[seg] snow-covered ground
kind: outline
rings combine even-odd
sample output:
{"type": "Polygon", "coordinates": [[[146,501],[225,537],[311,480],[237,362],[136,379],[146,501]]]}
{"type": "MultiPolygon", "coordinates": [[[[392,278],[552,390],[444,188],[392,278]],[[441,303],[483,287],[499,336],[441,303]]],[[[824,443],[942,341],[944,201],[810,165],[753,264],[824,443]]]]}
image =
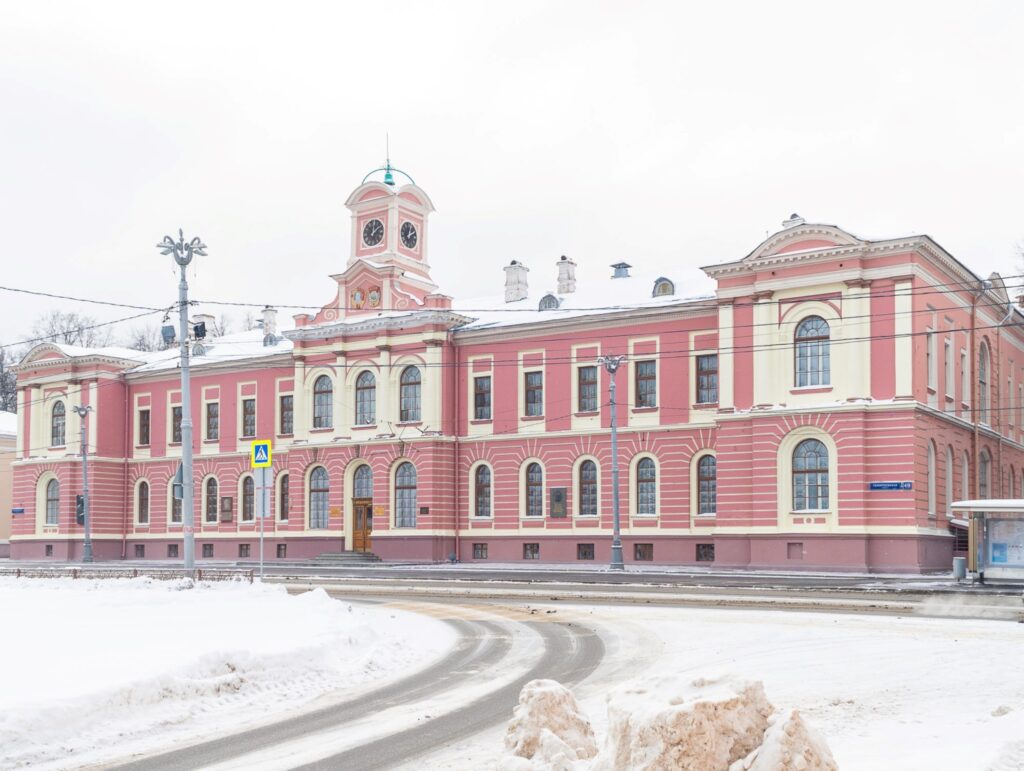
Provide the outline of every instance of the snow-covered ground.
{"type": "Polygon", "coordinates": [[[279,718],[330,693],[349,699],[361,690],[427,665],[450,648],[456,636],[444,622],[399,610],[356,606],[330,599],[322,590],[291,596],[280,586],[240,583],[192,584],[188,581],[31,579],[0,578],[0,655],[4,664],[0,690],[0,768],[73,768],[145,750],[154,750],[279,718]]]}
{"type": "MultiPolygon", "coordinates": [[[[564,621],[580,619],[598,627],[608,649],[604,663],[575,692],[582,710],[592,722],[600,745],[607,730],[607,698],[631,681],[643,684],[666,676],[709,677],[727,673],[762,683],[778,709],[797,708],[806,721],[822,734],[842,771],[998,769],[1024,769],[1024,670],[1019,663],[1024,644],[1024,625],[1008,622],[859,615],[620,606],[586,608],[559,603],[533,607],[558,609],[554,617],[564,621]]],[[[417,770],[492,766],[502,754],[504,725],[416,762],[417,770]]]]}

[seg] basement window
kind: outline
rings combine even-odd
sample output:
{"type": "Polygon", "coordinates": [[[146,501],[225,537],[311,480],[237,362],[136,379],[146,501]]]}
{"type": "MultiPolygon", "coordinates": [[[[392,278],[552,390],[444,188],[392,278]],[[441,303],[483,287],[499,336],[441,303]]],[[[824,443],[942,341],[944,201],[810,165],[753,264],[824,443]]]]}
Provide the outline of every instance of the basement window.
{"type": "Polygon", "coordinates": [[[715,559],[715,545],[712,543],[698,543],[696,546],[696,561],[701,562],[713,562],[715,559]]]}
{"type": "Polygon", "coordinates": [[[175,559],[179,557],[179,544],[168,544],[167,549],[167,557],[170,558],[175,559]]]}
{"type": "Polygon", "coordinates": [[[239,544],[238,551],[238,558],[250,558],[250,544],[239,544]]]}
{"type": "Polygon", "coordinates": [[[287,544],[277,544],[276,551],[277,558],[282,559],[287,557],[287,544]]]}
{"type": "Polygon", "coordinates": [[[473,559],[488,559],[488,543],[473,543],[472,548],[473,559]]]}
{"type": "Polygon", "coordinates": [[[213,543],[202,544],[202,558],[211,558],[214,556],[213,551],[213,543]]]}
{"type": "Polygon", "coordinates": [[[141,559],[145,558],[145,548],[144,544],[134,544],[134,555],[136,559],[141,559]]]}
{"type": "Polygon", "coordinates": [[[595,549],[593,543],[579,543],[577,546],[577,560],[591,561],[595,559],[595,549]]]}
{"type": "Polygon", "coordinates": [[[539,543],[523,543],[523,560],[540,560],[540,547],[539,543]]]}
{"type": "Polygon", "coordinates": [[[638,543],[634,545],[634,561],[653,561],[654,551],[654,545],[651,543],[638,543]]]}

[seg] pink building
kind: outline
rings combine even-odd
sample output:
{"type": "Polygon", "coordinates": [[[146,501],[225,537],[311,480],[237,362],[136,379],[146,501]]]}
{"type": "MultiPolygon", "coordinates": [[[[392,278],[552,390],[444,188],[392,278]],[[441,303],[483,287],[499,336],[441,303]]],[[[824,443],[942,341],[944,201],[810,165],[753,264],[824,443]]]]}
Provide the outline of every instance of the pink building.
{"type": "MultiPolygon", "coordinates": [[[[274,443],[272,518],[266,520],[266,558],[304,558],[345,549],[370,550],[388,560],[412,560],[608,562],[612,527],[609,376],[596,360],[603,353],[628,356],[617,375],[622,528],[626,561],[724,566],[889,571],[947,569],[959,540],[947,508],[957,498],[1024,495],[1024,342],[1010,298],[997,275],[984,282],[927,235],[868,242],[837,227],[792,219],[743,258],[702,269],[718,283],[714,296],[684,298],[685,276],[640,276],[622,262],[595,282],[578,281],[574,261],[506,265],[504,296],[453,303],[431,280],[428,221],[434,207],[422,188],[369,181],[351,193],[352,245],[345,270],[333,276],[335,297],[314,316],[296,316],[293,328],[279,333],[275,310],[265,309],[262,330],[192,343],[197,558],[256,559],[258,529],[248,451],[253,438],[274,443]]],[[[20,432],[14,478],[13,558],[79,559],[84,534],[75,521],[75,497],[80,489],[77,404],[88,404],[94,546],[98,559],[181,557],[182,516],[169,487],[181,455],[181,401],[176,348],[155,353],[42,344],[30,351],[18,368],[20,432]]]]}

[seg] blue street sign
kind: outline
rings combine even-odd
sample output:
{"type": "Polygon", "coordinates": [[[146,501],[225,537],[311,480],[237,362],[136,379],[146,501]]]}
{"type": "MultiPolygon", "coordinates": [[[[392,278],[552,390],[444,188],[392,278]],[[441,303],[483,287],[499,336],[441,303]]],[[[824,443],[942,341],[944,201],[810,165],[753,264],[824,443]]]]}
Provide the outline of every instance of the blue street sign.
{"type": "Polygon", "coordinates": [[[22,507],[12,507],[11,512],[12,515],[17,515],[24,514],[26,510],[22,507]]]}
{"type": "Polygon", "coordinates": [[[874,491],[885,491],[902,490],[900,491],[912,490],[913,483],[909,481],[885,481],[881,482],[869,482],[869,490],[874,491]]]}

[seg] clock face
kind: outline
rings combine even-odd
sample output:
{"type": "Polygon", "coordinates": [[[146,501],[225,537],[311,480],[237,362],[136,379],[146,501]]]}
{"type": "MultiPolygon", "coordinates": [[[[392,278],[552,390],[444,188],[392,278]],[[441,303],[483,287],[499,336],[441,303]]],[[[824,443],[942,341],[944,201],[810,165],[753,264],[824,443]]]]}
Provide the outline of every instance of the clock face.
{"type": "Polygon", "coordinates": [[[412,222],[407,221],[402,224],[400,233],[403,244],[410,249],[414,249],[416,246],[418,237],[416,229],[412,222]]]}
{"type": "Polygon", "coordinates": [[[375,246],[381,242],[384,234],[384,227],[382,223],[379,219],[372,219],[365,223],[362,233],[363,242],[367,246],[375,246]]]}

